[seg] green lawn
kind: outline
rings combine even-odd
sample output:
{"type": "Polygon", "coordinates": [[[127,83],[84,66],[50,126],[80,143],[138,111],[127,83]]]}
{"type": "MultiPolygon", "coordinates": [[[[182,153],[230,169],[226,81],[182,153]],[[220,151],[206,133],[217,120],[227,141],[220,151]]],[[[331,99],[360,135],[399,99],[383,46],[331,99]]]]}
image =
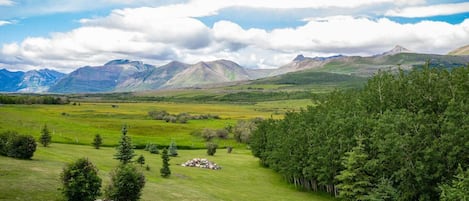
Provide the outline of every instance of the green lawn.
{"type": "MultiPolygon", "coordinates": [[[[136,151],[138,155],[143,154],[151,169],[150,171],[142,170],[145,174],[147,182],[144,189],[142,200],[265,200],[289,200],[296,201],[300,200],[321,201],[333,200],[329,196],[299,191],[289,185],[276,173],[269,169],[260,167],[257,159],[252,156],[249,150],[235,148],[231,154],[220,148],[214,156],[207,156],[204,150],[179,150],[179,156],[170,160],[172,174],[169,179],[164,179],[159,176],[159,169],[161,165],[161,155],[153,155],[141,150],[136,151]],[[223,167],[221,171],[184,167],[177,165],[196,157],[210,159],[223,167]]],[[[112,157],[115,152],[115,148],[104,148],[97,150],[89,146],[52,143],[48,148],[39,147],[32,160],[19,160],[0,156],[0,200],[63,200],[58,187],[60,189],[59,176],[65,163],[73,161],[80,157],[88,157],[100,170],[99,174],[105,186],[109,181],[109,171],[118,164],[112,157]]]]}

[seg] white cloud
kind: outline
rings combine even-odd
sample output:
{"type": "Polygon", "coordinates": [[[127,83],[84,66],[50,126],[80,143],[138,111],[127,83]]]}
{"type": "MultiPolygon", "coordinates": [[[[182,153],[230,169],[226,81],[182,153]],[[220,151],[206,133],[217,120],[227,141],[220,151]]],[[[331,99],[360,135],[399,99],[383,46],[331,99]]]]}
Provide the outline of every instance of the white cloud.
{"type": "Polygon", "coordinates": [[[0,26],[11,24],[13,24],[9,21],[0,20],[0,26]]]}
{"type": "Polygon", "coordinates": [[[0,6],[11,6],[15,4],[15,2],[11,0],[0,0],[0,6]]]}
{"type": "Polygon", "coordinates": [[[418,17],[427,17],[434,16],[449,15],[461,13],[469,12],[469,2],[462,2],[464,3],[445,4],[431,5],[427,6],[409,7],[401,9],[396,9],[387,11],[385,15],[388,16],[405,17],[409,18],[418,17]]]}
{"type": "MultiPolygon", "coordinates": [[[[67,32],[52,34],[48,37],[30,37],[18,43],[4,44],[0,51],[0,63],[23,68],[54,68],[68,73],[78,67],[88,65],[100,65],[112,59],[126,58],[159,65],[172,60],[193,63],[203,60],[229,59],[246,66],[268,68],[277,67],[290,61],[297,54],[303,53],[307,56],[328,56],[336,54],[361,55],[373,55],[387,50],[398,44],[418,52],[445,53],[454,48],[463,45],[460,41],[469,41],[469,18],[460,24],[453,25],[448,23],[427,21],[414,24],[400,24],[385,18],[377,19],[360,18],[348,16],[340,16],[309,19],[304,26],[269,30],[253,28],[245,29],[231,21],[218,21],[210,28],[194,17],[213,15],[225,6],[243,6],[259,7],[263,6],[280,7],[280,2],[274,1],[268,5],[260,1],[237,1],[235,5],[231,1],[219,0],[208,6],[203,7],[205,0],[197,0],[186,4],[178,4],[153,8],[147,7],[115,10],[109,15],[105,17],[81,20],[81,27],[67,32]]],[[[297,1],[289,4],[308,6],[311,1],[297,1]]],[[[372,1],[353,1],[352,5],[363,5],[372,1]]],[[[380,2],[397,4],[402,1],[380,0],[380,2]]],[[[325,2],[321,6],[326,6],[331,2],[325,2]]],[[[409,1],[415,3],[420,1],[409,1]]]]}

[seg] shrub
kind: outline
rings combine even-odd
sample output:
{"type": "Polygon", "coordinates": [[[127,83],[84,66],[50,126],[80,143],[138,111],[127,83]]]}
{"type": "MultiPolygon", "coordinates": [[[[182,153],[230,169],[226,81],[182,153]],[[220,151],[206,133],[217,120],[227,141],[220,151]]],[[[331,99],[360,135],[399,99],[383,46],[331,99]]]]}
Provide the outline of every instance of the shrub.
{"type": "Polygon", "coordinates": [[[159,154],[159,152],[158,148],[156,144],[149,144],[148,147],[147,151],[148,151],[152,154],[159,154]]]}
{"type": "Polygon", "coordinates": [[[216,130],[216,136],[221,139],[227,139],[229,134],[229,132],[225,129],[220,129],[216,130]]]}
{"type": "Polygon", "coordinates": [[[205,128],[202,132],[202,137],[207,141],[211,141],[215,136],[216,138],[216,133],[215,131],[211,129],[205,128]]]}
{"type": "Polygon", "coordinates": [[[141,155],[137,158],[136,162],[141,165],[141,168],[145,163],[145,159],[143,155],[141,155]]]}
{"type": "Polygon", "coordinates": [[[110,173],[111,177],[110,185],[106,188],[105,192],[106,198],[116,201],[134,201],[139,200],[142,193],[142,190],[145,184],[145,177],[142,172],[138,171],[136,167],[130,164],[122,164],[117,167],[114,171],[110,173]]]}
{"type": "Polygon", "coordinates": [[[216,148],[217,150],[218,145],[214,143],[207,143],[207,154],[211,156],[213,156],[216,152],[216,148]]]}
{"type": "Polygon", "coordinates": [[[37,145],[35,141],[34,137],[26,135],[18,135],[12,134],[9,138],[5,147],[6,155],[10,157],[18,158],[23,159],[30,159],[33,155],[36,149],[37,145]]]}
{"type": "Polygon", "coordinates": [[[61,181],[63,185],[62,192],[66,199],[70,201],[91,201],[95,200],[97,196],[101,195],[100,189],[102,180],[98,176],[98,170],[88,159],[84,158],[80,158],[75,162],[67,165],[64,169],[61,175],[61,181]]]}
{"type": "Polygon", "coordinates": [[[9,143],[12,139],[18,135],[18,133],[14,131],[6,131],[0,134],[0,155],[8,156],[7,155],[8,151],[8,147],[7,147],[9,143]]]}

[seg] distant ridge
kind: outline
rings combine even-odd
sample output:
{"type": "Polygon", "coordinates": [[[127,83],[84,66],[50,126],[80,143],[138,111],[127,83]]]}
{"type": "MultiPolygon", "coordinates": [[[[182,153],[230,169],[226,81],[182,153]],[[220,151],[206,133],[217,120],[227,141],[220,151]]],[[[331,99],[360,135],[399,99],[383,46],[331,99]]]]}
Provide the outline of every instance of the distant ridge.
{"type": "Polygon", "coordinates": [[[467,45],[462,47],[461,47],[451,51],[447,54],[451,55],[469,55],[469,45],[467,45]]]}

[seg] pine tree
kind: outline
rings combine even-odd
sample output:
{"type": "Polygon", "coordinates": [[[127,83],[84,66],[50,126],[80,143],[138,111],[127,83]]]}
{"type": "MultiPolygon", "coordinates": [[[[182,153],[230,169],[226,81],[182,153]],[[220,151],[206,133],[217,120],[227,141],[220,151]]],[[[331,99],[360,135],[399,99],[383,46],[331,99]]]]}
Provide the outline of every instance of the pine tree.
{"type": "Polygon", "coordinates": [[[169,168],[169,161],[170,159],[168,153],[168,151],[165,147],[162,152],[162,158],[163,166],[160,170],[161,176],[166,178],[170,176],[171,174],[171,172],[169,168]]]}
{"type": "Polygon", "coordinates": [[[140,155],[137,159],[137,163],[141,165],[142,168],[143,164],[145,164],[145,159],[143,155],[140,155]]]}
{"type": "Polygon", "coordinates": [[[130,162],[131,162],[132,158],[135,156],[132,143],[131,144],[131,139],[128,135],[127,137],[127,128],[125,124],[122,129],[122,135],[117,148],[117,153],[113,156],[115,156],[114,159],[120,160],[122,164],[126,164],[130,162]]]}
{"type": "Polygon", "coordinates": [[[97,133],[92,144],[96,149],[99,149],[102,143],[102,137],[98,134],[97,133]]]}
{"type": "Polygon", "coordinates": [[[169,155],[174,157],[178,155],[177,148],[177,146],[175,142],[173,141],[172,141],[169,147],[169,155]]]}
{"type": "Polygon", "coordinates": [[[52,135],[51,137],[50,132],[48,129],[46,124],[45,124],[41,131],[40,142],[44,147],[47,147],[51,142],[52,135]]]}
{"type": "Polygon", "coordinates": [[[341,173],[335,177],[340,183],[336,186],[339,190],[339,197],[343,199],[348,201],[363,200],[367,197],[367,193],[371,191],[371,184],[370,180],[371,178],[366,172],[364,166],[368,159],[368,155],[365,153],[364,146],[362,142],[362,139],[358,139],[358,144],[351,151],[346,153],[346,157],[343,158],[342,164],[346,169],[340,172],[341,173]]]}

